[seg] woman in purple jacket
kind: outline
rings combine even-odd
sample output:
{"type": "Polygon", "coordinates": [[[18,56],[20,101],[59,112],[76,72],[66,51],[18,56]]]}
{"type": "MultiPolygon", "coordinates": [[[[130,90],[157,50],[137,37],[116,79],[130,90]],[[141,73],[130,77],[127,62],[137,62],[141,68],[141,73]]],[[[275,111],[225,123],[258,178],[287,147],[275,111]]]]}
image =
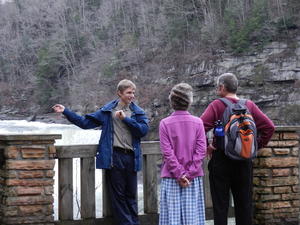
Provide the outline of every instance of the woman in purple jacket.
{"type": "Polygon", "coordinates": [[[203,123],[201,119],[192,115],[187,111],[193,100],[193,91],[191,86],[185,83],[181,83],[174,86],[171,91],[169,97],[170,103],[175,112],[168,117],[161,120],[159,130],[161,150],[163,154],[163,163],[161,171],[161,187],[160,212],[159,225],[205,225],[205,214],[204,197],[202,176],[203,176],[202,162],[206,155],[206,138],[203,123]]]}

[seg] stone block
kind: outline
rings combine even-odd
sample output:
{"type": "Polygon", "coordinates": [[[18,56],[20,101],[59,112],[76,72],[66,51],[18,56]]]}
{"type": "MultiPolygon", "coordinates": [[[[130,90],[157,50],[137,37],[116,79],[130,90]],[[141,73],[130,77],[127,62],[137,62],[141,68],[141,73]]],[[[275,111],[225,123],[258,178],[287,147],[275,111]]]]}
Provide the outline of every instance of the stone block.
{"type": "Polygon", "coordinates": [[[272,171],[272,175],[275,176],[289,176],[291,173],[291,169],[287,168],[288,169],[273,169],[272,171]]]}
{"type": "Polygon", "coordinates": [[[48,148],[49,152],[49,154],[56,154],[56,149],[54,145],[50,145],[48,148]]]}
{"type": "Polygon", "coordinates": [[[28,205],[24,206],[19,206],[20,214],[21,216],[38,215],[42,214],[45,207],[41,205],[28,205]]]}
{"type": "Polygon", "coordinates": [[[19,155],[19,150],[17,146],[7,146],[6,148],[5,146],[4,153],[5,157],[9,159],[17,159],[19,155]]]}
{"type": "Polygon", "coordinates": [[[7,170],[9,171],[5,171],[3,177],[8,178],[16,178],[18,174],[17,171],[13,170],[7,170]]]}
{"type": "Polygon", "coordinates": [[[26,149],[33,150],[44,150],[45,151],[46,150],[46,146],[42,145],[36,145],[32,144],[34,145],[23,145],[21,146],[21,150],[28,150],[26,149]]]}
{"type": "Polygon", "coordinates": [[[279,209],[275,209],[274,212],[275,213],[283,212],[296,213],[300,211],[299,208],[283,208],[279,209]]]}
{"type": "Polygon", "coordinates": [[[47,195],[52,195],[54,192],[54,187],[52,186],[46,186],[48,187],[44,187],[45,193],[47,195]]]}
{"type": "Polygon", "coordinates": [[[50,216],[41,215],[39,216],[35,216],[17,217],[7,217],[3,218],[3,223],[9,225],[13,225],[26,224],[30,225],[37,224],[41,224],[45,225],[47,222],[47,225],[50,221],[50,223],[54,221],[54,219],[52,215],[50,216]]]}
{"type": "Polygon", "coordinates": [[[16,194],[20,196],[25,195],[39,195],[43,193],[44,189],[43,187],[20,187],[20,186],[15,188],[16,194]]]}
{"type": "Polygon", "coordinates": [[[299,185],[295,185],[293,186],[292,187],[292,191],[295,193],[300,193],[300,186],[299,185]]]}
{"type": "Polygon", "coordinates": [[[281,218],[285,220],[287,218],[291,218],[292,214],[288,212],[284,212],[280,213],[276,213],[274,214],[274,218],[281,218]]]}
{"type": "Polygon", "coordinates": [[[54,213],[53,206],[51,205],[47,205],[46,207],[45,214],[48,215],[53,215],[54,213]]]}
{"type": "Polygon", "coordinates": [[[294,207],[300,207],[300,200],[293,200],[292,205],[294,207]]]}
{"type": "Polygon", "coordinates": [[[46,177],[49,178],[53,178],[55,175],[55,171],[51,170],[47,170],[46,173],[46,177]]]}
{"type": "Polygon", "coordinates": [[[299,140],[299,135],[297,133],[293,132],[287,132],[283,133],[283,139],[286,140],[299,140]]]}
{"type": "Polygon", "coordinates": [[[274,132],[271,138],[271,140],[280,140],[280,138],[282,134],[283,133],[275,132],[274,132]]]}
{"type": "Polygon", "coordinates": [[[43,169],[48,170],[53,169],[55,164],[55,160],[54,159],[52,160],[7,160],[6,165],[6,169],[25,170],[39,170],[43,169]]]}
{"type": "Polygon", "coordinates": [[[281,200],[281,196],[280,194],[274,195],[276,194],[267,194],[265,195],[260,195],[260,200],[264,202],[266,201],[275,200],[281,200]]]}
{"type": "Polygon", "coordinates": [[[277,193],[275,194],[280,193],[291,193],[291,187],[289,186],[284,186],[282,187],[274,187],[274,193],[277,193]]]}
{"type": "Polygon", "coordinates": [[[264,157],[268,156],[272,156],[273,152],[272,154],[272,149],[270,148],[263,148],[258,151],[258,156],[266,156],[264,157]]]}
{"type": "Polygon", "coordinates": [[[35,178],[43,178],[44,176],[44,171],[19,171],[18,174],[18,178],[22,179],[35,178]]]}
{"type": "Polygon", "coordinates": [[[24,159],[35,158],[35,159],[38,158],[45,158],[45,149],[34,149],[36,148],[31,149],[27,148],[29,149],[23,149],[21,150],[22,154],[22,156],[24,159]]]}
{"type": "Polygon", "coordinates": [[[253,193],[252,198],[253,202],[254,200],[255,202],[260,200],[260,196],[262,195],[255,193],[253,193]]]}
{"type": "Polygon", "coordinates": [[[290,140],[286,141],[270,141],[267,146],[270,147],[292,147],[297,146],[299,142],[296,140],[290,140]]]}
{"type": "Polygon", "coordinates": [[[255,158],[253,161],[253,168],[261,168],[259,167],[260,161],[260,159],[259,158],[255,158]]]}
{"type": "Polygon", "coordinates": [[[53,179],[34,179],[36,180],[28,179],[10,179],[6,180],[6,185],[9,186],[47,186],[55,184],[53,179]]]}
{"type": "Polygon", "coordinates": [[[44,196],[38,195],[40,196],[28,196],[10,197],[6,197],[6,198],[3,203],[9,206],[20,206],[35,205],[52,204],[53,202],[53,196],[48,196],[50,195],[44,196]]]}
{"type": "Polygon", "coordinates": [[[299,156],[299,147],[293,147],[291,151],[291,155],[294,156],[299,156]]]}
{"type": "Polygon", "coordinates": [[[272,208],[271,209],[261,210],[259,210],[259,213],[264,214],[269,214],[284,213],[296,213],[300,211],[299,208],[275,208],[277,209],[272,208]]]}
{"type": "Polygon", "coordinates": [[[262,186],[274,187],[277,186],[285,186],[299,184],[299,177],[295,176],[291,176],[287,177],[266,178],[268,179],[263,178],[262,177],[260,182],[262,186]]]}
{"type": "Polygon", "coordinates": [[[265,210],[261,211],[264,213],[261,213],[255,214],[255,218],[260,220],[264,219],[262,220],[269,220],[273,218],[273,214],[269,213],[265,213],[265,210]]]}
{"type": "Polygon", "coordinates": [[[297,193],[289,193],[287,194],[282,194],[282,200],[299,200],[300,199],[300,195],[297,193]]]}
{"type": "Polygon", "coordinates": [[[287,201],[277,201],[275,202],[259,202],[255,204],[256,208],[259,209],[263,209],[280,208],[290,208],[291,206],[291,202],[287,201]]]}
{"type": "Polygon", "coordinates": [[[260,161],[260,166],[263,167],[267,167],[271,168],[276,167],[298,167],[299,165],[299,159],[296,157],[275,157],[271,158],[261,158],[260,161]]]}
{"type": "Polygon", "coordinates": [[[260,178],[256,177],[253,177],[253,185],[259,186],[260,184],[260,178]]]}
{"type": "Polygon", "coordinates": [[[253,171],[253,176],[260,177],[258,176],[262,176],[267,177],[271,175],[271,170],[269,169],[261,169],[255,168],[253,171]]]}
{"type": "Polygon", "coordinates": [[[299,168],[293,168],[292,174],[297,176],[298,174],[299,176],[299,168]]]}
{"type": "Polygon", "coordinates": [[[270,187],[254,187],[253,190],[254,193],[261,194],[268,194],[272,193],[272,188],[270,187]]]}
{"type": "Polygon", "coordinates": [[[3,207],[2,206],[1,210],[3,214],[4,217],[18,216],[18,208],[16,206],[12,206],[6,207],[7,206],[3,207]]]}
{"type": "Polygon", "coordinates": [[[288,148],[274,148],[273,150],[275,155],[289,155],[290,153],[290,149],[288,148]]]}

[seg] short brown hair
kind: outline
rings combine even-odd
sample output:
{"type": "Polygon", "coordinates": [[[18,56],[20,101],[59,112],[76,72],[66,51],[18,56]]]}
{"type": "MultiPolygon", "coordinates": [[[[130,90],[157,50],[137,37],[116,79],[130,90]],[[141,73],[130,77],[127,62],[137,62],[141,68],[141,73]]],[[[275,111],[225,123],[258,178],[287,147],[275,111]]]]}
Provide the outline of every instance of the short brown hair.
{"type": "Polygon", "coordinates": [[[117,86],[117,91],[121,91],[119,92],[124,93],[122,92],[128,88],[131,88],[136,89],[136,85],[131,81],[126,79],[124,79],[120,81],[117,86]]]}
{"type": "Polygon", "coordinates": [[[238,80],[236,76],[232,73],[225,73],[221,75],[217,78],[217,87],[221,86],[219,85],[224,85],[225,89],[230,93],[236,93],[238,88],[238,80]]]}

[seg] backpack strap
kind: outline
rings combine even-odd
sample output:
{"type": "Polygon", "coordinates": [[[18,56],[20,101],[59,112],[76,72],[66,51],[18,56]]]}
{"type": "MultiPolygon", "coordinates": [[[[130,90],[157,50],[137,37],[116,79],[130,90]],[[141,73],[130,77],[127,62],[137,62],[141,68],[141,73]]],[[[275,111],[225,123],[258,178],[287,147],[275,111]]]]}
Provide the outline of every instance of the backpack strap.
{"type": "MultiPolygon", "coordinates": [[[[219,98],[219,100],[221,100],[226,106],[230,106],[234,104],[231,102],[231,101],[226,98],[219,98]]],[[[239,99],[238,102],[239,103],[242,105],[246,106],[246,104],[247,100],[245,99],[239,99]]]]}
{"type": "Polygon", "coordinates": [[[225,105],[229,107],[230,106],[234,104],[229,100],[226,98],[219,98],[219,100],[221,100],[225,105]]]}
{"type": "Polygon", "coordinates": [[[239,101],[238,102],[244,106],[246,106],[246,104],[247,100],[245,99],[239,99],[239,101]]]}

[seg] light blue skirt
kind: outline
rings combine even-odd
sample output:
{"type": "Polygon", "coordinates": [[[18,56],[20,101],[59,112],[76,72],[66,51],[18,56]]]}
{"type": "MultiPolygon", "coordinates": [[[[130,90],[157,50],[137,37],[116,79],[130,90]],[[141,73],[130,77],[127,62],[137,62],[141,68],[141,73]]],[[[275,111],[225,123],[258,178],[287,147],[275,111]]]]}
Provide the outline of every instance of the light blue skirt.
{"type": "Polygon", "coordinates": [[[202,177],[198,177],[194,178],[189,187],[185,188],[180,187],[176,180],[171,178],[162,178],[161,183],[160,205],[160,209],[159,224],[162,225],[205,225],[205,210],[204,199],[203,182],[202,177]]]}

